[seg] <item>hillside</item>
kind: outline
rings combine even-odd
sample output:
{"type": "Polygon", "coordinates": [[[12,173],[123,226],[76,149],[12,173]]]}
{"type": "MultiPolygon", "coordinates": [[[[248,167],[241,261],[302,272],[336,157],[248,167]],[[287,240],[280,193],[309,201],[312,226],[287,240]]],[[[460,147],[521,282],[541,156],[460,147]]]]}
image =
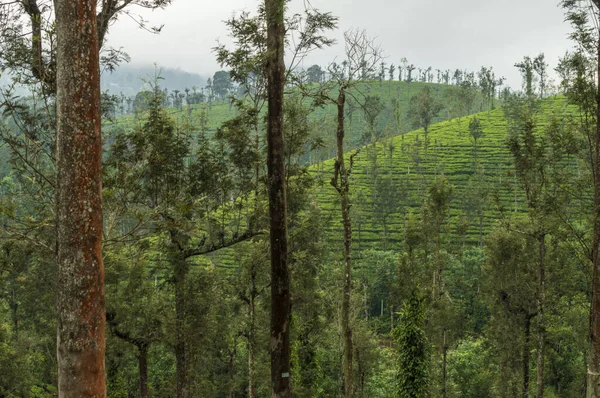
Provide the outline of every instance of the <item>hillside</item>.
{"type": "MultiPolygon", "coordinates": [[[[479,245],[500,218],[499,206],[503,207],[505,214],[525,212],[524,194],[513,171],[513,161],[507,146],[507,122],[503,110],[499,108],[489,111],[430,125],[426,148],[423,128],[383,139],[376,143],[361,147],[355,158],[351,180],[353,235],[353,246],[357,256],[368,249],[403,251],[406,214],[412,213],[420,220],[422,206],[432,183],[442,174],[453,188],[449,214],[444,226],[446,238],[456,245],[479,245]],[[479,119],[484,134],[478,141],[476,153],[468,125],[473,115],[479,119]]],[[[336,192],[330,184],[333,173],[334,160],[331,158],[313,165],[309,168],[316,178],[315,196],[326,220],[326,246],[332,248],[331,255],[342,252],[342,230],[339,200],[336,192]]],[[[575,109],[568,107],[564,97],[557,96],[545,99],[537,113],[537,129],[543,129],[553,117],[569,116],[575,109]]],[[[215,263],[229,265],[234,264],[233,255],[235,250],[225,250],[210,257],[215,263]]],[[[360,132],[361,126],[354,115],[354,132],[360,132]]],[[[334,126],[330,125],[325,133],[333,136],[334,126]]],[[[318,125],[321,121],[313,116],[312,122],[318,125]]],[[[347,152],[347,157],[358,150],[354,149],[347,152]]],[[[352,145],[349,138],[347,146],[352,145]]]]}
{"type": "MultiPolygon", "coordinates": [[[[489,112],[480,113],[475,116],[480,120],[484,135],[478,141],[476,152],[469,131],[468,123],[472,116],[441,122],[430,127],[427,148],[423,129],[399,135],[362,148],[356,157],[351,179],[353,198],[354,235],[355,249],[401,249],[405,226],[405,214],[412,212],[418,216],[429,187],[441,173],[453,187],[449,218],[445,228],[457,239],[456,228],[466,221],[468,225],[461,243],[478,243],[480,239],[480,227],[484,237],[499,218],[497,206],[492,199],[497,197],[507,213],[526,211],[522,193],[512,169],[512,161],[506,143],[507,127],[503,109],[496,109],[489,112]]],[[[319,177],[320,186],[317,190],[317,201],[329,218],[328,229],[328,239],[335,242],[341,240],[340,212],[336,193],[329,183],[333,168],[333,160],[328,160],[313,167],[313,172],[319,177]]],[[[543,128],[553,115],[559,117],[571,111],[562,96],[545,99],[536,121],[538,128],[543,128]]]]}
{"type": "MultiPolygon", "coordinates": [[[[108,90],[112,94],[123,94],[129,96],[134,95],[147,87],[146,81],[151,81],[157,70],[154,65],[137,66],[131,65],[122,65],[112,72],[108,71],[103,72],[101,78],[101,87],[102,91],[108,90]]],[[[182,90],[195,86],[202,87],[207,83],[205,78],[197,74],[187,72],[177,68],[165,68],[158,66],[161,78],[161,85],[171,90],[177,89],[182,90]]]]}
{"type": "MultiPolygon", "coordinates": [[[[393,136],[401,132],[407,132],[412,130],[407,117],[407,111],[410,98],[427,86],[431,89],[435,96],[436,100],[443,104],[444,108],[433,122],[440,122],[458,116],[454,108],[456,86],[431,83],[396,81],[371,81],[358,84],[350,96],[360,97],[369,96],[379,97],[383,106],[376,119],[375,127],[376,133],[380,138],[393,136]]],[[[227,99],[215,99],[211,103],[205,102],[200,104],[184,105],[179,108],[169,108],[169,112],[176,120],[180,121],[186,118],[198,118],[203,112],[207,121],[208,134],[212,135],[223,122],[235,116],[236,112],[227,99]]],[[[325,160],[333,156],[333,135],[323,132],[332,128],[335,118],[335,108],[332,104],[321,108],[317,108],[310,114],[309,118],[313,125],[316,134],[322,138],[326,144],[325,148],[312,156],[310,162],[315,163],[325,160]]],[[[362,109],[351,100],[347,110],[348,149],[360,146],[362,133],[368,128],[362,109]]],[[[105,121],[105,130],[109,132],[114,128],[129,128],[136,119],[136,115],[118,116],[112,121],[105,121]]],[[[470,110],[463,111],[464,115],[480,109],[483,105],[478,92],[473,88],[473,101],[470,110]]],[[[306,105],[310,105],[310,100],[305,100],[306,105]]]]}

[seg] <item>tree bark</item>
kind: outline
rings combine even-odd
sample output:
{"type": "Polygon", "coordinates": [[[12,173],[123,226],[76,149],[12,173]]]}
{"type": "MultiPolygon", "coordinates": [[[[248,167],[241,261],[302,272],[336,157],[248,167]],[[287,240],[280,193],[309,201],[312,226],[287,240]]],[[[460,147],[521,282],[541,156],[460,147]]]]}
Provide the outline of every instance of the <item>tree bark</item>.
{"type": "Polygon", "coordinates": [[[442,358],[443,362],[442,363],[442,397],[445,398],[447,397],[447,358],[448,346],[446,340],[446,336],[447,332],[445,329],[443,332],[443,344],[442,351],[443,349],[442,358]]]}
{"type": "MultiPolygon", "coordinates": [[[[598,85],[597,99],[596,132],[594,154],[594,171],[593,175],[594,191],[593,214],[594,224],[592,248],[592,261],[593,265],[592,288],[592,299],[590,313],[590,351],[588,368],[587,372],[586,397],[591,398],[600,398],[600,85],[598,85]]],[[[600,46],[598,47],[597,62],[600,67],[600,46]]],[[[600,10],[600,5],[595,0],[596,11],[600,10]]],[[[600,78],[600,68],[598,70],[598,78],[600,78]]]]}
{"type": "Polygon", "coordinates": [[[545,234],[542,234],[539,238],[539,252],[540,256],[539,269],[539,290],[538,313],[538,343],[536,371],[536,387],[536,398],[544,398],[544,386],[545,340],[545,319],[544,315],[545,305],[545,259],[546,253],[545,238],[545,234]]]}
{"type": "Polygon", "coordinates": [[[285,79],[284,48],[284,0],[265,0],[265,7],[267,26],[267,92],[268,100],[267,145],[268,193],[269,198],[271,261],[271,305],[270,336],[271,376],[272,398],[291,397],[290,368],[290,314],[291,310],[289,270],[287,260],[287,213],[285,175],[285,152],[283,128],[283,94],[285,79]]]}
{"type": "Polygon", "coordinates": [[[175,345],[176,367],[176,398],[187,398],[189,393],[188,389],[187,366],[188,368],[187,357],[186,340],[185,336],[186,332],[186,311],[185,288],[188,271],[189,267],[183,253],[178,248],[173,247],[172,257],[174,271],[175,297],[175,316],[176,338],[175,345]]]}
{"type": "MultiPolygon", "coordinates": [[[[248,345],[248,393],[250,398],[256,398],[255,379],[255,346],[254,342],[255,336],[255,302],[254,289],[251,293],[249,301],[249,318],[248,345]]],[[[254,279],[253,284],[254,286],[254,279]]]]}
{"type": "Polygon", "coordinates": [[[529,315],[525,315],[524,324],[524,337],[522,357],[522,371],[523,375],[522,396],[524,398],[529,398],[529,373],[530,351],[529,353],[531,321],[532,317],[529,315]]]}
{"type": "Polygon", "coordinates": [[[96,0],[56,0],[57,62],[57,218],[57,254],[58,276],[57,308],[58,318],[57,341],[58,383],[59,397],[106,397],[104,356],[105,352],[105,317],[104,272],[101,251],[102,226],[101,139],[99,51],[96,24],[96,0]]]}
{"type": "Polygon", "coordinates": [[[237,352],[237,337],[234,337],[233,345],[233,349],[229,351],[228,366],[228,373],[229,381],[230,385],[229,398],[235,398],[236,394],[235,383],[235,377],[236,371],[235,364],[237,352]]]}
{"type": "Polygon", "coordinates": [[[352,227],[350,213],[349,182],[349,172],[346,166],[344,156],[344,143],[345,129],[344,122],[345,90],[341,86],[337,102],[337,131],[336,135],[337,147],[337,156],[335,166],[335,175],[332,183],[339,193],[341,201],[341,210],[344,233],[344,249],[343,253],[344,265],[344,276],[342,302],[342,314],[341,325],[343,337],[343,362],[344,384],[345,398],[352,398],[354,395],[353,378],[353,354],[352,331],[350,323],[350,302],[352,286],[352,260],[351,256],[352,236],[352,227]]]}
{"type": "Polygon", "coordinates": [[[149,398],[148,379],[148,361],[147,363],[149,344],[143,343],[138,345],[138,362],[139,378],[140,398],[149,398]]]}

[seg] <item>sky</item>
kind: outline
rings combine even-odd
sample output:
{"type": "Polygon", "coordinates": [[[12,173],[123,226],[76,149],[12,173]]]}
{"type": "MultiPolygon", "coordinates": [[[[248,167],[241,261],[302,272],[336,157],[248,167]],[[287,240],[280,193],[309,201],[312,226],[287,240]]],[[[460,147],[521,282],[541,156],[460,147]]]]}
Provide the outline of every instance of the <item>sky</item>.
{"type": "MultiPolygon", "coordinates": [[[[383,49],[386,63],[398,65],[403,57],[418,67],[438,69],[464,69],[476,71],[482,66],[492,66],[497,76],[504,76],[511,87],[520,89],[521,77],[513,65],[527,55],[534,57],[543,52],[551,68],[555,67],[559,59],[572,45],[567,36],[570,30],[557,0],[360,0],[310,0],[310,6],[339,17],[338,30],[330,34],[337,40],[337,45],[312,54],[304,62],[305,68],[315,63],[325,66],[336,58],[341,59],[343,55],[343,32],[351,28],[364,29],[383,49]]],[[[164,25],[160,34],[154,35],[139,28],[131,18],[123,16],[111,26],[107,45],[117,48],[121,47],[131,55],[133,65],[157,64],[207,76],[220,69],[212,50],[219,41],[226,44],[231,43],[224,21],[242,11],[254,12],[259,4],[259,0],[174,0],[173,4],[164,10],[153,11],[133,9],[152,25],[164,25]]],[[[299,12],[309,0],[292,0],[289,4],[290,11],[299,12]]]]}

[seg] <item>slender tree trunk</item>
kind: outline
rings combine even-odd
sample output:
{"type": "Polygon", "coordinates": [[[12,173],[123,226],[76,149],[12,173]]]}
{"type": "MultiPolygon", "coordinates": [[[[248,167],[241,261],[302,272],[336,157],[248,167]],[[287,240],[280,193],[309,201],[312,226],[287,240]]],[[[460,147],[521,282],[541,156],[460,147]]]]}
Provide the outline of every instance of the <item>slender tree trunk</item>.
{"type": "Polygon", "coordinates": [[[445,398],[447,397],[447,355],[448,347],[446,341],[446,336],[447,332],[445,329],[443,332],[443,348],[442,346],[443,351],[442,374],[442,397],[445,398]]]}
{"type": "Polygon", "coordinates": [[[250,296],[249,303],[249,320],[248,349],[248,390],[250,398],[256,398],[255,381],[255,346],[254,342],[255,330],[255,303],[254,292],[252,292],[250,296]]]}
{"type": "Polygon", "coordinates": [[[524,398],[529,398],[529,370],[530,354],[529,350],[530,342],[531,316],[527,315],[526,314],[524,322],[524,337],[522,357],[522,371],[523,375],[522,396],[524,398]]]}
{"type": "Polygon", "coordinates": [[[138,346],[138,360],[139,376],[140,398],[149,398],[148,379],[148,361],[147,363],[149,345],[147,343],[143,343],[138,346]]]}
{"type": "Polygon", "coordinates": [[[189,267],[183,253],[177,248],[173,246],[171,255],[173,263],[175,291],[175,319],[176,337],[175,346],[176,368],[176,398],[187,398],[189,393],[188,388],[188,371],[186,339],[186,311],[185,288],[188,271],[189,267]]]}
{"type": "Polygon", "coordinates": [[[365,371],[362,359],[360,355],[360,352],[357,348],[356,352],[356,356],[358,368],[359,386],[359,397],[363,398],[364,396],[365,375],[365,371]]]}
{"type": "Polygon", "coordinates": [[[101,143],[99,51],[96,24],[96,0],[55,0],[57,43],[57,95],[56,99],[57,131],[57,253],[58,273],[57,310],[58,320],[57,337],[58,397],[106,397],[104,360],[105,348],[105,317],[104,272],[101,251],[102,225],[101,143]]]}
{"type": "Polygon", "coordinates": [[[235,390],[235,374],[236,372],[235,365],[237,350],[237,337],[234,337],[233,345],[233,349],[229,351],[228,368],[228,372],[230,387],[229,398],[235,398],[236,394],[235,390]]]}
{"type": "Polygon", "coordinates": [[[538,313],[538,343],[536,371],[536,384],[537,388],[536,393],[537,398],[544,398],[544,379],[545,345],[545,319],[544,315],[545,305],[545,258],[546,254],[545,239],[545,234],[542,234],[539,238],[539,250],[540,254],[539,271],[539,290],[538,313]]]}
{"type": "MultiPolygon", "coordinates": [[[[590,315],[590,345],[589,349],[590,353],[587,373],[586,394],[587,398],[600,398],[600,100],[596,100],[598,101],[597,107],[596,132],[594,152],[594,171],[593,175],[594,181],[594,194],[593,213],[594,225],[592,249],[593,274],[592,281],[592,299],[590,315]]],[[[600,48],[599,46],[597,62],[600,67],[600,48]]],[[[598,68],[598,78],[600,78],[600,68],[598,68]]],[[[600,95],[600,84],[598,87],[598,95],[600,95]]]]}
{"type": "Polygon", "coordinates": [[[479,245],[481,249],[483,246],[483,210],[481,210],[481,212],[479,216],[479,245]]]}
{"type": "Polygon", "coordinates": [[[342,314],[341,325],[343,337],[343,362],[344,384],[345,398],[352,398],[354,395],[353,380],[353,354],[352,331],[350,323],[350,302],[352,286],[352,260],[351,256],[352,236],[352,228],[350,214],[349,181],[349,173],[346,167],[344,156],[344,137],[345,133],[344,124],[344,116],[345,94],[344,89],[341,87],[337,102],[338,118],[337,131],[337,151],[335,184],[341,198],[341,211],[343,223],[344,235],[344,250],[343,254],[344,262],[344,275],[342,305],[342,314]],[[337,181],[339,177],[339,186],[337,181]]]}
{"type": "Polygon", "coordinates": [[[285,150],[283,128],[283,93],[285,81],[284,48],[284,16],[285,0],[265,0],[265,7],[267,26],[267,67],[268,121],[267,126],[268,146],[267,155],[271,256],[271,300],[270,341],[271,365],[271,389],[273,398],[291,397],[290,368],[290,315],[291,309],[289,272],[287,260],[287,213],[285,175],[285,150]]]}
{"type": "Polygon", "coordinates": [[[11,281],[11,284],[9,296],[9,306],[11,310],[11,315],[13,326],[13,340],[17,341],[19,337],[19,327],[18,308],[19,304],[15,293],[15,286],[14,288],[15,283],[14,276],[11,281]]]}

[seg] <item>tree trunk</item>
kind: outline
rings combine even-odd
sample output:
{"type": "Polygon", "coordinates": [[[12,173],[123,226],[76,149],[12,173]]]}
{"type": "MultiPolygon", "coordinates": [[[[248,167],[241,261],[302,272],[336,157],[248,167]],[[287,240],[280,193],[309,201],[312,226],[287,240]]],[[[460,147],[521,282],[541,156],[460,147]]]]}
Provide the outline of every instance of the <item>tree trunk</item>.
{"type": "Polygon", "coordinates": [[[11,315],[13,326],[13,340],[17,341],[19,337],[19,327],[18,308],[19,304],[15,294],[15,281],[13,277],[10,284],[9,301],[9,306],[11,310],[11,315]]]}
{"type": "Polygon", "coordinates": [[[360,352],[357,348],[356,352],[356,356],[358,368],[358,372],[359,382],[358,380],[359,386],[359,397],[362,398],[364,397],[365,374],[365,370],[363,364],[363,362],[360,355],[360,352]]]}
{"type": "Polygon", "coordinates": [[[529,369],[530,355],[529,351],[531,319],[531,316],[527,315],[526,314],[524,322],[524,337],[522,357],[522,371],[523,375],[522,396],[524,398],[529,398],[529,369]]]}
{"type": "Polygon", "coordinates": [[[235,398],[236,394],[235,390],[235,374],[236,372],[235,365],[237,350],[237,337],[234,337],[233,345],[233,349],[229,351],[228,366],[228,374],[230,386],[229,398],[235,398]]]}
{"type": "Polygon", "coordinates": [[[442,351],[443,349],[442,376],[442,397],[445,398],[447,397],[447,355],[448,347],[446,341],[446,336],[447,332],[445,329],[443,332],[443,344],[442,351]]]}
{"type": "Polygon", "coordinates": [[[148,381],[148,363],[147,361],[149,345],[147,343],[143,343],[138,346],[138,360],[139,376],[140,398],[149,398],[148,381]]]}
{"type": "Polygon", "coordinates": [[[268,113],[267,132],[268,142],[267,158],[271,256],[271,305],[270,336],[271,370],[271,389],[273,398],[291,397],[290,368],[290,313],[291,309],[289,271],[287,261],[287,213],[285,175],[285,150],[283,130],[283,94],[285,79],[284,48],[284,16],[285,0],[265,0],[265,7],[267,26],[267,62],[266,71],[267,75],[268,113]]]}
{"type": "Polygon", "coordinates": [[[255,381],[255,347],[254,343],[255,327],[254,320],[255,322],[255,304],[254,289],[251,293],[249,303],[249,318],[248,345],[248,393],[250,398],[256,398],[255,381]]]}
{"type": "Polygon", "coordinates": [[[351,398],[354,396],[353,381],[353,354],[352,331],[350,323],[350,303],[352,284],[352,261],[351,257],[352,231],[350,212],[349,183],[349,173],[346,168],[344,156],[344,137],[345,133],[344,124],[344,116],[345,94],[344,89],[340,88],[337,104],[338,115],[337,134],[337,151],[335,184],[341,197],[341,211],[343,223],[344,235],[344,250],[343,254],[344,262],[344,275],[342,305],[342,314],[341,325],[343,337],[343,365],[345,398],[351,398]],[[338,177],[340,179],[339,186],[337,182],[338,177]]]}
{"type": "Polygon", "coordinates": [[[57,43],[57,95],[56,99],[57,131],[56,141],[57,175],[57,300],[58,325],[57,330],[58,397],[106,397],[104,356],[105,352],[105,317],[104,272],[101,250],[102,228],[101,135],[99,52],[96,23],[96,0],[55,0],[57,43]]]}
{"type": "Polygon", "coordinates": [[[188,267],[187,262],[182,252],[173,246],[171,255],[173,263],[175,291],[175,319],[176,337],[175,346],[176,368],[176,398],[188,398],[187,358],[186,341],[185,335],[186,333],[186,311],[185,288],[188,271],[188,267]]]}
{"type": "Polygon", "coordinates": [[[537,398],[544,398],[544,376],[545,342],[545,319],[544,315],[545,305],[545,257],[546,253],[545,240],[545,234],[542,234],[539,238],[539,249],[540,253],[539,272],[539,288],[538,311],[538,346],[536,370],[536,384],[537,388],[536,393],[537,398]]]}
{"type": "MultiPolygon", "coordinates": [[[[593,213],[594,225],[592,249],[593,274],[592,281],[592,300],[590,314],[590,345],[589,349],[590,353],[587,373],[586,394],[587,398],[600,398],[600,100],[598,100],[597,109],[596,132],[594,154],[594,171],[593,175],[594,191],[593,213]]],[[[600,46],[598,52],[598,66],[600,66],[600,46]]],[[[598,78],[600,78],[600,68],[598,68],[598,78]]],[[[598,95],[600,95],[600,84],[598,87],[598,95]]]]}

